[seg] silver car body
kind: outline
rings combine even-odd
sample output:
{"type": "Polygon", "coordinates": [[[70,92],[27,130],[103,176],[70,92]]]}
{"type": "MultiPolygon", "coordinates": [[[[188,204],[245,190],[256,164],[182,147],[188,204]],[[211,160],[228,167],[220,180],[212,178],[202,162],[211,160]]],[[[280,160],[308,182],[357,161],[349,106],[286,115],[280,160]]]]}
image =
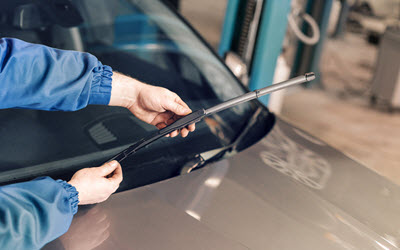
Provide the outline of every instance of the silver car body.
{"type": "Polygon", "coordinates": [[[157,183],[113,195],[107,202],[93,206],[81,207],[69,231],[60,238],[46,246],[45,249],[61,249],[75,242],[76,246],[84,246],[97,249],[395,249],[399,247],[400,239],[400,188],[317,139],[277,118],[277,123],[269,134],[255,145],[234,156],[219,161],[194,172],[157,183]]]}
{"type": "MultiPolygon", "coordinates": [[[[258,103],[248,103],[222,112],[211,119],[198,124],[196,132],[186,139],[176,138],[152,144],[145,154],[137,153],[132,161],[124,163],[125,191],[112,195],[110,199],[94,206],[80,206],[67,233],[44,247],[48,249],[308,249],[394,249],[400,246],[400,188],[315,138],[277,118],[271,131],[263,126],[274,118],[258,103]],[[243,134],[246,139],[252,137],[254,141],[243,143],[248,148],[238,153],[227,153],[224,157],[188,174],[173,177],[168,171],[157,180],[165,180],[154,184],[153,177],[163,170],[180,169],[181,156],[188,157],[200,152],[229,145],[243,134]],[[147,185],[132,189],[140,174],[149,178],[147,185]],[[257,127],[246,127],[255,116],[257,127]],[[250,115],[260,109],[259,116],[250,115]]],[[[180,96],[194,109],[235,97],[246,91],[228,69],[188,25],[158,0],[124,0],[117,1],[101,0],[74,0],[75,4],[87,22],[78,27],[70,19],[72,27],[48,26],[49,32],[36,32],[48,22],[34,24],[30,29],[10,27],[1,34],[19,37],[31,42],[52,41],[49,45],[65,49],[85,48],[118,71],[163,84],[175,91],[186,90],[180,96]],[[196,91],[201,94],[191,96],[196,91]]],[[[21,180],[43,175],[72,174],[78,168],[94,166],[94,161],[103,162],[124,147],[125,143],[130,143],[152,130],[125,114],[127,110],[108,109],[101,107],[91,107],[80,112],[68,113],[54,113],[20,110],[3,111],[4,127],[9,129],[1,137],[21,138],[20,143],[15,139],[15,147],[3,147],[1,182],[21,180]],[[102,144],[104,138],[115,139],[115,144],[102,144]],[[33,149],[21,151],[12,152],[13,148],[33,149]],[[123,123],[127,125],[119,130],[114,127],[123,123]],[[103,131],[99,139],[93,131],[103,131]]],[[[42,1],[25,0],[32,5],[21,5],[24,1],[7,0],[0,4],[21,18],[28,17],[23,10],[42,1]]],[[[65,22],[54,15],[55,23],[65,22]]]]}

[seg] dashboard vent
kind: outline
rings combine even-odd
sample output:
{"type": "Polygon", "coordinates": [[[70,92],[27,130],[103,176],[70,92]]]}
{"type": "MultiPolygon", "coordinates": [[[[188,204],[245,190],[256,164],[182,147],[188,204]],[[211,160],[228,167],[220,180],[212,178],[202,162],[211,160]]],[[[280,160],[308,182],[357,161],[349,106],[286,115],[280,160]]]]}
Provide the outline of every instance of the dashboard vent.
{"type": "Polygon", "coordinates": [[[117,140],[117,137],[109,130],[102,124],[104,123],[99,123],[89,129],[88,131],[90,135],[95,142],[100,145],[115,141],[117,140]]]}

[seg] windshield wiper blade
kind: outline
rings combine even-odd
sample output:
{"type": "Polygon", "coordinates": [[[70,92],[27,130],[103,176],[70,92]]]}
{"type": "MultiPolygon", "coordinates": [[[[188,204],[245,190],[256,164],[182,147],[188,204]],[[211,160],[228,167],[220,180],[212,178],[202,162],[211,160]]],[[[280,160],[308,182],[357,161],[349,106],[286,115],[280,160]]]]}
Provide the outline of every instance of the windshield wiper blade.
{"type": "Polygon", "coordinates": [[[221,111],[245,102],[256,99],[262,96],[273,92],[279,90],[283,89],[296,84],[299,84],[311,81],[315,79],[315,73],[308,73],[304,75],[296,77],[280,83],[274,84],[264,88],[252,91],[214,106],[210,108],[206,109],[200,109],[194,112],[179,119],[173,123],[149,136],[142,139],[132,145],[115,156],[108,161],[115,160],[121,162],[129,156],[135,153],[142,148],[172,132],[176,130],[179,130],[191,124],[198,122],[207,116],[221,111]]]}

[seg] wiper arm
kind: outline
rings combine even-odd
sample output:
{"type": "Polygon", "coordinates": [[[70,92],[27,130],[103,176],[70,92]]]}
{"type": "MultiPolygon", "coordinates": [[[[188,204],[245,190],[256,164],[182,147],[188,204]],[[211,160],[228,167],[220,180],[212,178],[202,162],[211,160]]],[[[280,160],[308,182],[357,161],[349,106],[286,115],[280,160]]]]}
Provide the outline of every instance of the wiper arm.
{"type": "Polygon", "coordinates": [[[137,152],[137,151],[164,136],[176,130],[179,130],[191,124],[198,122],[207,116],[221,111],[245,102],[256,99],[262,96],[281,89],[297,84],[299,84],[311,81],[315,79],[315,73],[307,73],[307,74],[284,81],[280,83],[274,84],[264,88],[252,91],[214,106],[210,108],[206,109],[201,109],[179,119],[173,123],[149,136],[142,139],[132,145],[115,156],[111,160],[116,160],[119,162],[121,162],[129,156],[137,152]]]}
{"type": "Polygon", "coordinates": [[[224,156],[228,151],[231,152],[236,150],[236,148],[242,140],[248,134],[249,130],[253,127],[256,122],[258,117],[262,112],[263,109],[260,106],[253,114],[248,121],[234,141],[228,145],[218,148],[206,151],[195,155],[193,159],[192,159],[183,166],[180,172],[181,175],[189,173],[194,170],[200,167],[203,167],[206,162],[213,159],[218,155],[224,156]],[[221,155],[222,151],[225,154],[221,155]]]}

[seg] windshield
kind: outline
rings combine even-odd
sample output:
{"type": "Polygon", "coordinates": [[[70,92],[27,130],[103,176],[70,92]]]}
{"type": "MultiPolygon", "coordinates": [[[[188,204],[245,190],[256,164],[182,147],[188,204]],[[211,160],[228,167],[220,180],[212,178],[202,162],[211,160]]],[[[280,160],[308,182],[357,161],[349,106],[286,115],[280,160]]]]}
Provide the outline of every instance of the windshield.
{"type": "MultiPolygon", "coordinates": [[[[0,37],[14,37],[29,42],[38,43],[62,49],[84,51],[94,54],[103,64],[110,65],[113,69],[148,83],[165,87],[177,93],[192,109],[207,108],[246,92],[242,86],[211,51],[181,19],[161,2],[156,0],[120,0],[116,1],[102,0],[49,1],[56,4],[41,4],[42,1],[21,1],[9,0],[0,2],[0,37]]],[[[145,136],[156,128],[138,120],[125,109],[113,107],[91,106],[76,112],[54,112],[14,109],[0,111],[0,135],[4,142],[0,148],[0,183],[5,183],[15,180],[27,179],[41,175],[67,175],[79,168],[98,165],[126,147],[145,136]]],[[[196,154],[228,145],[236,138],[260,104],[253,101],[235,107],[206,118],[196,126],[196,132],[191,134],[187,139],[177,138],[163,138],[124,162],[124,175],[132,171],[139,180],[142,169],[146,179],[157,178],[157,173],[166,176],[176,174],[178,167],[196,154]]]]}

